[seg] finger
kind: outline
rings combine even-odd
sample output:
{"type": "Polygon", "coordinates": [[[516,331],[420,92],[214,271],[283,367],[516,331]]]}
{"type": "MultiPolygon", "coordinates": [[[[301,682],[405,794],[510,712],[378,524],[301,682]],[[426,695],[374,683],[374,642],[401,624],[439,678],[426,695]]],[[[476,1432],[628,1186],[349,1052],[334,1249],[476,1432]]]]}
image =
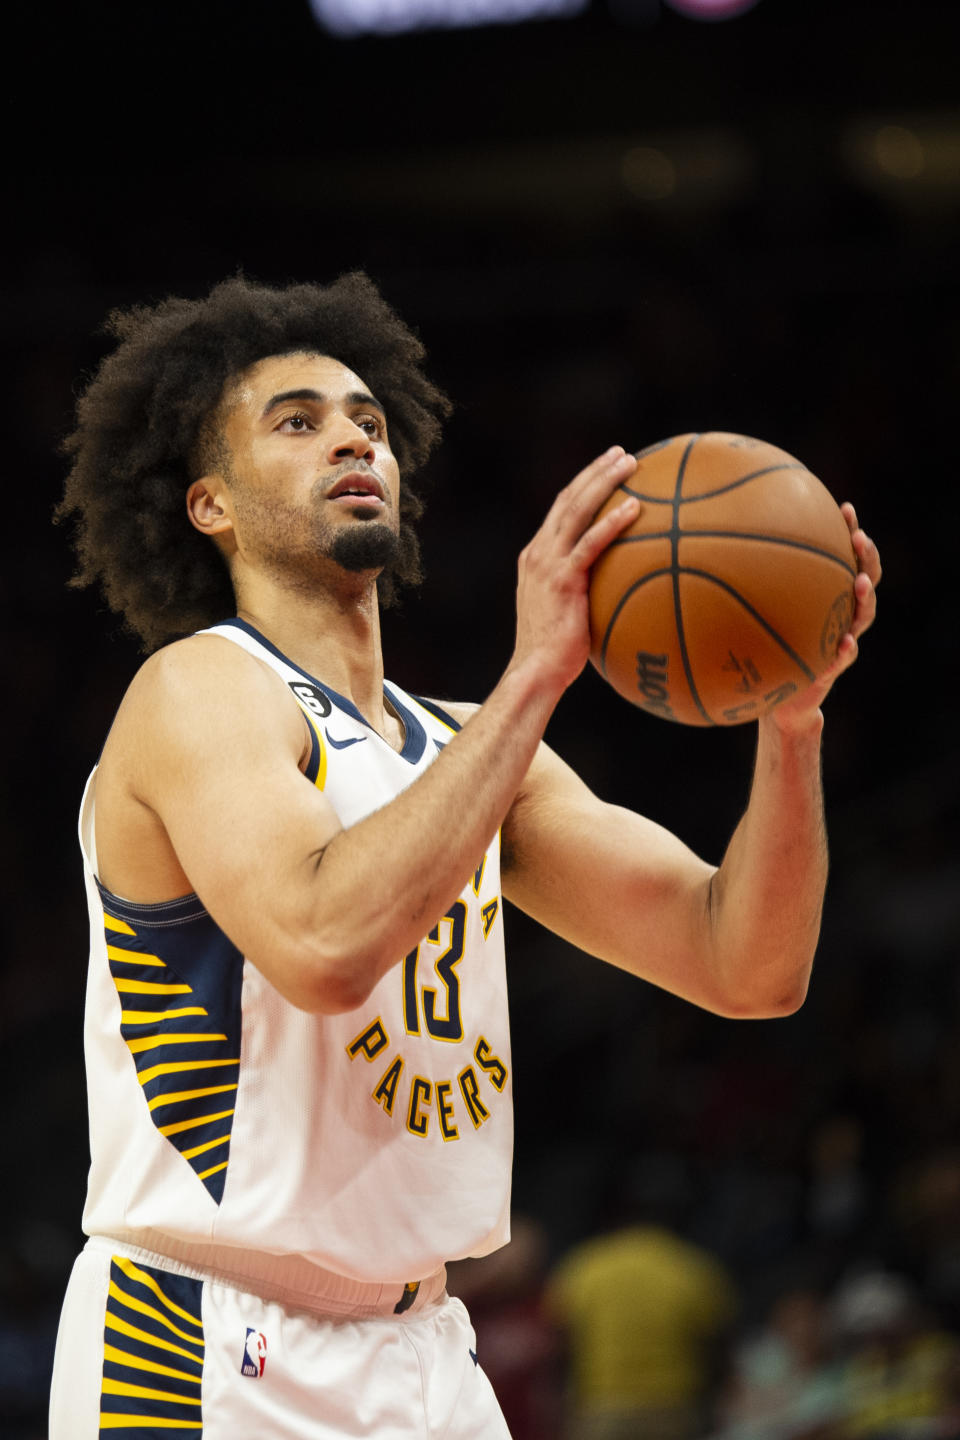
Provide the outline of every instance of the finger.
{"type": "Polygon", "coordinates": [[[775,724],[782,728],[790,729],[806,722],[806,718],[819,710],[839,676],[853,664],[858,655],[857,641],[850,632],[842,637],[833,661],[811,684],[789,700],[769,712],[775,724]]]}
{"type": "Polygon", "coordinates": [[[876,543],[859,527],[852,535],[852,541],[857,558],[861,573],[867,573],[874,587],[879,584],[882,577],[882,567],[876,543]]]}
{"type": "Polygon", "coordinates": [[[869,575],[861,571],[856,578],[854,586],[855,609],[850,628],[852,634],[857,637],[872,625],[876,615],[876,593],[869,575]]]}
{"type": "Polygon", "coordinates": [[[541,531],[552,532],[560,523],[563,515],[573,499],[584,486],[588,486],[600,475],[607,473],[625,453],[623,446],[613,446],[588,464],[565,486],[556,495],[541,525],[541,531]]]}
{"type": "Polygon", "coordinates": [[[835,682],[858,658],[859,649],[857,641],[852,632],[848,632],[841,640],[834,658],[829,665],[809,688],[810,700],[820,706],[835,682]]]}
{"type": "Polygon", "coordinates": [[[599,509],[619,485],[623,484],[636,468],[636,457],[626,453],[620,454],[588,476],[575,482],[561,493],[555,506],[554,518],[562,538],[571,547],[576,544],[590,525],[599,509]]]}
{"type": "Polygon", "coordinates": [[[614,445],[597,457],[581,470],[558,494],[558,499],[575,492],[579,488],[588,483],[599,474],[603,473],[618,461],[626,453],[623,446],[614,445]]]}
{"type": "Polygon", "coordinates": [[[829,674],[831,682],[852,665],[858,657],[859,649],[857,638],[852,631],[842,637],[834,660],[822,679],[829,674]]]}
{"type": "Polygon", "coordinates": [[[861,570],[869,574],[874,586],[878,585],[882,574],[882,569],[876,544],[859,525],[856,510],[851,502],[845,502],[839,506],[849,529],[853,546],[861,570]]]}
{"type": "Polygon", "coordinates": [[[584,532],[570,554],[570,559],[575,568],[589,569],[598,557],[627,526],[636,518],[642,507],[640,500],[633,496],[627,496],[618,504],[614,506],[584,532]]]}

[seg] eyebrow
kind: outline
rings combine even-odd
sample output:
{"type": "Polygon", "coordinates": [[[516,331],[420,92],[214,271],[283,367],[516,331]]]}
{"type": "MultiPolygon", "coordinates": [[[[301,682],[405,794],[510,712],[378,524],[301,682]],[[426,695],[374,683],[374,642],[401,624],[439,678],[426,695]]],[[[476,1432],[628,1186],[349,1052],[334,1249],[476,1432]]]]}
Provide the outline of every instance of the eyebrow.
{"type": "MultiPolygon", "coordinates": [[[[298,388],[274,394],[267,402],[262,413],[264,417],[281,404],[294,400],[309,401],[325,403],[328,397],[323,393],[311,388],[298,388]]],[[[348,393],[345,397],[346,403],[352,406],[365,406],[377,409],[386,418],[385,406],[372,395],[366,392],[356,391],[348,393]]]]}

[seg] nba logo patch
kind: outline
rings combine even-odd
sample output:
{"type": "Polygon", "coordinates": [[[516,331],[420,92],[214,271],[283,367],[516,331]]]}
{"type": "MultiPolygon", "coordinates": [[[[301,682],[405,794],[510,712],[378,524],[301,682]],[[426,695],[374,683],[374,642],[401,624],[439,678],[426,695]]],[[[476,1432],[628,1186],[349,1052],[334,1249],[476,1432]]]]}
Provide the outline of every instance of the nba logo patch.
{"type": "Polygon", "coordinates": [[[247,1326],[243,1357],[241,1365],[241,1374],[255,1378],[261,1378],[264,1371],[267,1347],[266,1336],[262,1333],[247,1326]]]}

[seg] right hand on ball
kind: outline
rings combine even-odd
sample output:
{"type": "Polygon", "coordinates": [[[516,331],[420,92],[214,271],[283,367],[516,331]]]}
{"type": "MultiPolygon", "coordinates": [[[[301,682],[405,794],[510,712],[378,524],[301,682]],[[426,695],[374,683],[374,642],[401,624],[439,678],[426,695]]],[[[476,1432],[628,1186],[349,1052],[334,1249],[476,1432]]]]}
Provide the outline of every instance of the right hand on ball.
{"type": "Polygon", "coordinates": [[[582,672],[590,652],[588,589],[590,569],[600,554],[635,517],[641,503],[631,495],[594,522],[598,509],[635,470],[637,459],[616,445],[593,461],[559,493],[540,528],[519,556],[516,643],[511,667],[530,662],[542,667],[541,684],[560,693],[582,672]]]}

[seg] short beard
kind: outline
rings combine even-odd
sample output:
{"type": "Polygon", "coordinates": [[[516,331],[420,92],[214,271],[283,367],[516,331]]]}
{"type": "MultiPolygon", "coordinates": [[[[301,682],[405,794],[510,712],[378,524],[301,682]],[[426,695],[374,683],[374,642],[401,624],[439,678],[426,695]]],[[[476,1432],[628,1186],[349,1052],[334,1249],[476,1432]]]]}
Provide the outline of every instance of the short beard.
{"type": "Polygon", "coordinates": [[[336,533],[330,551],[330,558],[344,570],[356,573],[375,570],[392,572],[396,564],[399,551],[398,537],[389,526],[381,522],[371,520],[336,533]]]}

